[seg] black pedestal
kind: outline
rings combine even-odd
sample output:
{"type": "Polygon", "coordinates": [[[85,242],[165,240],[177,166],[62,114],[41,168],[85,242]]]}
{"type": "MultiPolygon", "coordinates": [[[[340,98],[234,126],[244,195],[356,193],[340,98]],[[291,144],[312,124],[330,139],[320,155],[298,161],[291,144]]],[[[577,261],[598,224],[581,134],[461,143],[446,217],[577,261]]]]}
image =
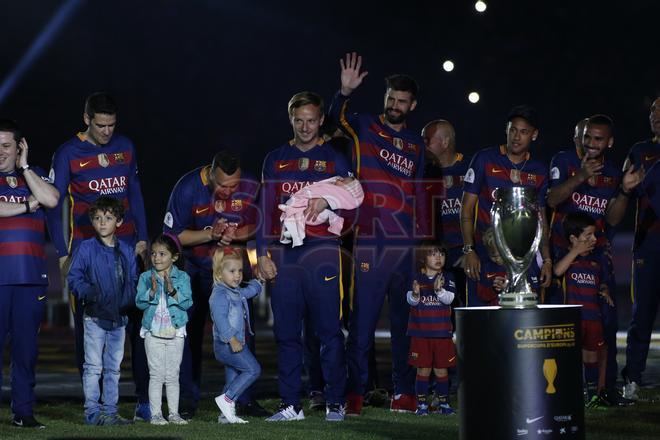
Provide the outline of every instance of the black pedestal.
{"type": "Polygon", "coordinates": [[[459,394],[460,440],[504,439],[584,439],[584,408],[582,388],[581,332],[579,306],[541,306],[528,309],[504,309],[497,307],[456,308],[458,370],[460,379],[459,394]]]}

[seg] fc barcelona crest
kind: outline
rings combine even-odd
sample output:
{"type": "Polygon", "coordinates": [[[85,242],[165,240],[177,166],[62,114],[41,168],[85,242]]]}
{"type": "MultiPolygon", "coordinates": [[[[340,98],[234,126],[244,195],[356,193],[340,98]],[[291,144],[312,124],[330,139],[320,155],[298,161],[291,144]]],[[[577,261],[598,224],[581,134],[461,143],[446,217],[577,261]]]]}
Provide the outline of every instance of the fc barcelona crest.
{"type": "Polygon", "coordinates": [[[304,171],[308,169],[309,167],[309,159],[307,158],[302,158],[298,160],[298,167],[300,171],[304,171]]]}
{"type": "Polygon", "coordinates": [[[114,155],[113,156],[116,163],[123,163],[125,162],[124,153],[120,153],[122,152],[118,153],[114,153],[114,155]]]}
{"type": "Polygon", "coordinates": [[[404,144],[403,140],[401,138],[395,137],[392,140],[393,144],[397,149],[402,150],[403,150],[404,144]]]}
{"type": "Polygon", "coordinates": [[[370,269],[370,264],[367,262],[361,262],[360,265],[360,270],[363,272],[368,272],[370,269]]]}
{"type": "Polygon", "coordinates": [[[102,153],[97,156],[98,161],[100,166],[104,167],[104,168],[109,166],[110,164],[110,162],[107,155],[104,153],[102,153]]]}
{"type": "Polygon", "coordinates": [[[443,183],[445,188],[448,189],[453,187],[453,176],[449,175],[450,176],[443,176],[443,183]]]}
{"type": "Polygon", "coordinates": [[[6,176],[6,181],[8,185],[12,188],[16,188],[18,186],[18,182],[15,176],[6,176]]]}
{"type": "Polygon", "coordinates": [[[234,211],[241,211],[243,207],[243,200],[239,199],[235,199],[231,201],[231,210],[234,211]]]}
{"type": "Polygon", "coordinates": [[[314,170],[318,172],[322,172],[326,171],[327,166],[327,162],[326,161],[316,160],[314,164],[314,170]]]}

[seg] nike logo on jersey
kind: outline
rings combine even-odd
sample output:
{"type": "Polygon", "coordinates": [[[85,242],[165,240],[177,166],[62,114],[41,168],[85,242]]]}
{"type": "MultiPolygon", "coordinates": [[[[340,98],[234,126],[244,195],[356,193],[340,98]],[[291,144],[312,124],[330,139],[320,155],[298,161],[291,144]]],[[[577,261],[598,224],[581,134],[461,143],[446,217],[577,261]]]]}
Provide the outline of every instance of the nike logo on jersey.
{"type": "Polygon", "coordinates": [[[448,362],[450,362],[454,361],[456,357],[454,356],[453,358],[452,356],[449,360],[448,358],[448,362]]]}
{"type": "Polygon", "coordinates": [[[200,214],[210,209],[208,208],[210,207],[205,207],[207,208],[196,208],[195,212],[196,214],[200,214]]]}
{"type": "Polygon", "coordinates": [[[433,184],[429,185],[425,187],[427,188],[424,189],[429,190],[433,188],[433,184]]]}
{"type": "Polygon", "coordinates": [[[541,417],[531,418],[533,419],[527,418],[526,419],[526,423],[529,424],[533,423],[543,418],[543,416],[539,416],[541,417]]]}
{"type": "Polygon", "coordinates": [[[496,168],[492,168],[492,173],[495,173],[502,172],[502,170],[496,168]]]}
{"type": "Polygon", "coordinates": [[[385,133],[381,131],[378,131],[377,134],[382,137],[388,139],[391,137],[385,133]]]}
{"type": "Polygon", "coordinates": [[[655,159],[656,159],[657,156],[645,156],[644,159],[646,161],[651,161],[655,159]]]}
{"type": "Polygon", "coordinates": [[[289,164],[287,163],[283,164],[279,164],[278,167],[280,169],[286,168],[289,164]]]}
{"type": "Polygon", "coordinates": [[[330,281],[338,277],[336,276],[338,275],[336,275],[331,277],[325,276],[324,279],[326,281],[330,281]]]}
{"type": "Polygon", "coordinates": [[[38,299],[38,301],[41,301],[46,298],[46,295],[42,295],[44,296],[39,296],[38,299]]]}
{"type": "Polygon", "coordinates": [[[495,273],[488,273],[487,272],[486,277],[489,279],[494,277],[498,275],[495,273]]]}
{"type": "Polygon", "coordinates": [[[90,163],[91,163],[91,159],[90,161],[80,162],[79,165],[82,169],[84,167],[90,163]]]}

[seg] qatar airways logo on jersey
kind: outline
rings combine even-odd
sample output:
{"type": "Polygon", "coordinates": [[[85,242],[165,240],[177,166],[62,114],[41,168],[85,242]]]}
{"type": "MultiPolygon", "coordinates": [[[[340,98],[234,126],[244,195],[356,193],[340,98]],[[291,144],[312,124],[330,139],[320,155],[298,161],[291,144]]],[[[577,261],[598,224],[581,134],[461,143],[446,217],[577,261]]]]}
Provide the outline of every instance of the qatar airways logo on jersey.
{"type": "Polygon", "coordinates": [[[22,196],[8,195],[10,196],[4,195],[0,195],[0,201],[4,202],[15,203],[23,203],[28,200],[26,196],[22,196]]]}
{"type": "Polygon", "coordinates": [[[117,177],[110,177],[99,179],[91,180],[88,184],[89,189],[102,195],[120,194],[125,192],[127,184],[126,176],[119,176],[117,177]]]}
{"type": "Polygon", "coordinates": [[[574,204],[579,210],[589,213],[599,215],[604,215],[607,207],[608,201],[607,199],[578,193],[579,192],[574,192],[571,197],[574,204]]]}
{"type": "Polygon", "coordinates": [[[575,282],[578,284],[589,285],[596,286],[595,275],[587,273],[571,273],[570,278],[575,282]]]}
{"type": "Polygon", "coordinates": [[[428,306],[438,306],[442,305],[438,298],[437,295],[433,294],[434,295],[422,295],[420,299],[420,301],[423,305],[428,306]]]}
{"type": "Polygon", "coordinates": [[[411,178],[414,168],[414,162],[399,154],[389,151],[385,149],[381,149],[379,154],[381,158],[387,162],[388,166],[401,173],[411,178]]]}
{"type": "Polygon", "coordinates": [[[459,198],[450,198],[448,199],[443,199],[441,205],[441,211],[443,216],[450,215],[455,215],[460,213],[461,206],[461,202],[459,198]]]}
{"type": "Polygon", "coordinates": [[[292,182],[284,182],[280,184],[280,189],[281,193],[292,194],[312,184],[314,182],[306,181],[294,181],[292,182]]]}

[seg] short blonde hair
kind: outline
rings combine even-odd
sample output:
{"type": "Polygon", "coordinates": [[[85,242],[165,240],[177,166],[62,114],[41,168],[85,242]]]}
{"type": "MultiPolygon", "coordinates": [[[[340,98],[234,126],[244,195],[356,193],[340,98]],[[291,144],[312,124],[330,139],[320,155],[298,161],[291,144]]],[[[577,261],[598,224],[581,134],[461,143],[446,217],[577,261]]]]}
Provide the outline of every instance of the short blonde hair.
{"type": "Polygon", "coordinates": [[[223,281],[222,278],[222,274],[223,264],[227,261],[233,260],[242,261],[242,256],[238,249],[230,247],[219,247],[215,250],[212,261],[213,277],[213,281],[216,283],[223,281]]]}

